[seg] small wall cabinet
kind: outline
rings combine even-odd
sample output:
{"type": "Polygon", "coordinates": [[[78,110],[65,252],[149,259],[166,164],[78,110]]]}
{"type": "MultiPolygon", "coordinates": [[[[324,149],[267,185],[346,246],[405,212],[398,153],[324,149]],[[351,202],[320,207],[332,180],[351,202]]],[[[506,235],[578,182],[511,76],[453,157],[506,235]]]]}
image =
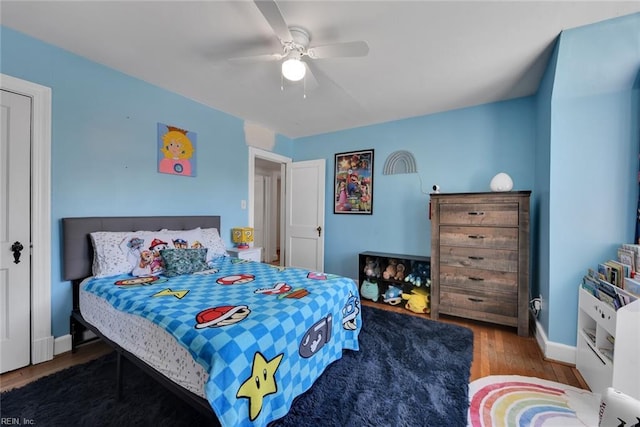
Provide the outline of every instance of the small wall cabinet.
{"type": "Polygon", "coordinates": [[[359,281],[360,297],[384,305],[400,305],[414,312],[425,314],[429,312],[430,262],[430,257],[390,253],[374,252],[361,252],[359,256],[359,281]]]}
{"type": "Polygon", "coordinates": [[[580,285],[579,294],[576,363],[576,367],[594,393],[603,393],[607,387],[613,387],[635,398],[640,400],[640,360],[638,356],[640,352],[640,299],[620,308],[616,311],[612,306],[598,299],[580,285]]]}

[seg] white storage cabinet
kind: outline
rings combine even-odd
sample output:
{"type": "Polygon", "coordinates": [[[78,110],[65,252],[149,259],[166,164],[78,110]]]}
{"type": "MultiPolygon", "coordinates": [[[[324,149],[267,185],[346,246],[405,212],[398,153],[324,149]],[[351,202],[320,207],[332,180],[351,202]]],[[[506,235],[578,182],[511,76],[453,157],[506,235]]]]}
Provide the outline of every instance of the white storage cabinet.
{"type": "Polygon", "coordinates": [[[580,286],[579,297],[576,367],[593,392],[602,394],[607,387],[613,387],[635,398],[640,400],[640,299],[633,302],[616,310],[606,303],[596,298],[589,292],[580,286]]]}

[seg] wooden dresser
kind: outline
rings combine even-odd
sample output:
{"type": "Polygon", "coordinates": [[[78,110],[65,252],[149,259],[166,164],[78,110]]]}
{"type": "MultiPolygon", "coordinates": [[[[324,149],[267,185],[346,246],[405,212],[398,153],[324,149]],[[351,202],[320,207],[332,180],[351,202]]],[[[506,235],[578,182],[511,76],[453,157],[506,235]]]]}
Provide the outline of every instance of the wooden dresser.
{"type": "Polygon", "coordinates": [[[529,335],[529,217],[530,191],[431,194],[431,318],[437,320],[440,314],[444,314],[517,327],[518,335],[525,336],[529,335]]]}

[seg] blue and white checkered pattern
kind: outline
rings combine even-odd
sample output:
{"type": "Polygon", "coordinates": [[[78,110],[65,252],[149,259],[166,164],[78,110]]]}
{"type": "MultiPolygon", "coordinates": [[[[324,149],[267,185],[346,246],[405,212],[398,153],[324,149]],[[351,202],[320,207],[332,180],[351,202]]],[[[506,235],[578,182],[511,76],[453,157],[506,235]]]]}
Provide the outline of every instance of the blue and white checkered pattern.
{"type": "Polygon", "coordinates": [[[178,276],[141,286],[116,286],[115,281],[132,278],[127,276],[92,279],[86,283],[85,289],[107,300],[117,309],[141,316],[163,327],[179,341],[210,374],[205,393],[222,426],[262,426],[287,414],[294,398],[308,390],[329,364],[342,357],[342,349],[358,350],[358,336],[361,325],[357,285],[350,279],[333,275],[311,274],[308,270],[278,267],[226,257],[214,260],[215,273],[178,276]],[[250,398],[236,396],[241,385],[251,376],[254,356],[259,351],[268,362],[280,354],[284,355],[274,377],[278,388],[275,393],[264,396],[259,414],[252,422],[249,415],[250,398]],[[227,326],[196,328],[198,313],[211,307],[247,305],[251,311],[245,319],[227,326]],[[301,341],[310,328],[330,315],[330,340],[309,358],[302,357],[299,352],[301,341]],[[343,313],[356,301],[355,329],[343,328],[343,313]],[[255,280],[239,284],[224,285],[217,282],[221,277],[253,275],[255,280]],[[285,294],[254,293],[259,289],[271,288],[284,281],[291,289],[285,294]],[[173,291],[189,291],[181,298],[171,295],[153,296],[167,288],[173,291]],[[283,296],[301,288],[309,294],[300,298],[287,298],[283,296]]]}

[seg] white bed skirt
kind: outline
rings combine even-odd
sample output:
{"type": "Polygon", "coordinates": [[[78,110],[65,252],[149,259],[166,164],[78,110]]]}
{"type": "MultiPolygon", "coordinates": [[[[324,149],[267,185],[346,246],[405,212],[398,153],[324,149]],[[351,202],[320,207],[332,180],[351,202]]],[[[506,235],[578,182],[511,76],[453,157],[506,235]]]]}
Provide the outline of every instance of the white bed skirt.
{"type": "Polygon", "coordinates": [[[154,323],[144,318],[119,311],[111,306],[107,301],[83,290],[84,281],[80,286],[79,300],[81,313],[84,319],[99,330],[103,335],[140,359],[177,384],[199,396],[205,398],[204,387],[208,379],[208,374],[201,365],[196,362],[186,349],[179,344],[176,339],[154,323]]]}

